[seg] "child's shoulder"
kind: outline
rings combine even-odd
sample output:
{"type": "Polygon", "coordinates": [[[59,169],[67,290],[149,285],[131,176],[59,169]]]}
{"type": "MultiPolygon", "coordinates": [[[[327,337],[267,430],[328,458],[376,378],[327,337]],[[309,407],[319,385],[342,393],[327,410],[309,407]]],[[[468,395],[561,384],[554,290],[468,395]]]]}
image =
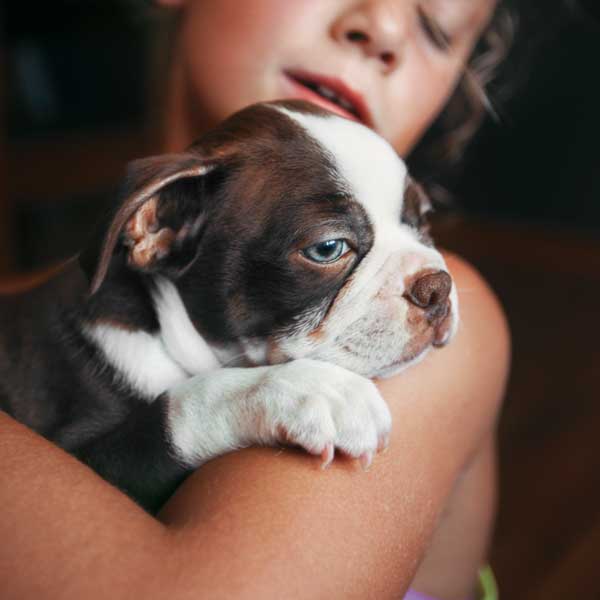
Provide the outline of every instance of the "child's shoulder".
{"type": "Polygon", "coordinates": [[[499,370],[504,371],[508,369],[510,357],[510,334],[507,319],[501,304],[495,293],[479,271],[465,259],[451,252],[443,251],[442,253],[455,282],[459,297],[460,325],[459,329],[467,339],[463,341],[472,350],[481,351],[480,359],[495,365],[499,370]]]}

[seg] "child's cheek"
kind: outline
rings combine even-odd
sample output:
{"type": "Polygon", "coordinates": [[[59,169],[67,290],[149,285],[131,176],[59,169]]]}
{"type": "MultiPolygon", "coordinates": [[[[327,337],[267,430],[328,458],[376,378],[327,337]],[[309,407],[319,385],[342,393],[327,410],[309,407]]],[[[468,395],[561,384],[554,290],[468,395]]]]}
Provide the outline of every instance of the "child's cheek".
{"type": "Polygon", "coordinates": [[[441,112],[451,96],[462,73],[461,67],[457,64],[449,63],[442,65],[434,65],[413,55],[407,60],[394,85],[388,91],[386,99],[386,114],[383,121],[388,125],[382,133],[401,156],[407,157],[441,112]]]}
{"type": "Polygon", "coordinates": [[[181,35],[184,76],[190,84],[187,89],[192,93],[192,109],[202,112],[209,125],[215,123],[248,104],[277,97],[278,78],[281,70],[287,61],[291,40],[298,38],[298,23],[306,23],[306,12],[300,9],[307,3],[276,0],[254,0],[250,3],[237,0],[207,0],[202,2],[193,2],[185,16],[181,35]]]}

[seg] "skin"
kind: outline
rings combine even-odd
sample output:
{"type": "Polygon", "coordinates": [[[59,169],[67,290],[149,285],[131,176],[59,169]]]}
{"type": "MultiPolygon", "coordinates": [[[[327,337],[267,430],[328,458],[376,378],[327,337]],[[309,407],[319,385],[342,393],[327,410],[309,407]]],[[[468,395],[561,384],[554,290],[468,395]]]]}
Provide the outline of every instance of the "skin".
{"type": "MultiPolygon", "coordinates": [[[[85,598],[160,596],[182,599],[202,592],[209,598],[399,598],[409,586],[446,600],[463,599],[472,594],[477,569],[485,560],[495,505],[494,432],[509,364],[509,339],[502,311],[481,277],[459,258],[446,257],[459,291],[462,325],[453,343],[399,376],[377,383],[391,408],[394,424],[389,451],[377,457],[368,474],[348,460],[336,460],[330,470],[320,471],[317,459],[292,450],[248,449],[216,459],[191,476],[156,520],[150,517],[80,463],[8,418],[0,414],[0,504],[0,539],[11,541],[0,546],[0,595],[7,597],[85,598]]],[[[440,52],[422,35],[415,3],[408,0],[359,2],[347,0],[301,2],[216,0],[162,0],[182,13],[176,43],[167,112],[167,150],[180,150],[205,129],[246,104],[290,95],[280,76],[282,68],[301,67],[346,78],[363,93],[373,116],[373,127],[392,142],[401,155],[407,155],[451,95],[473,45],[492,13],[492,0],[431,0],[421,5],[446,29],[451,30],[453,42],[448,52],[440,52]],[[368,41],[349,41],[347,31],[363,31],[368,41]]]]}

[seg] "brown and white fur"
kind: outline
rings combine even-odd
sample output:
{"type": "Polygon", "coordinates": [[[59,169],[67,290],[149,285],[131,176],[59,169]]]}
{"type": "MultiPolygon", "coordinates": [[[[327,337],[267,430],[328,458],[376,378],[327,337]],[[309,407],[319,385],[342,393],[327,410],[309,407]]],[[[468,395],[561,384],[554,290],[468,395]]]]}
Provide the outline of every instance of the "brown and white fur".
{"type": "Polygon", "coordinates": [[[368,128],[298,101],[249,106],[206,135],[184,153],[140,160],[132,164],[118,204],[87,249],[48,284],[23,296],[1,299],[0,407],[80,458],[149,509],[156,509],[189,471],[216,456],[252,444],[294,443],[330,462],[336,449],[369,465],[374,453],[386,445],[391,425],[390,412],[370,378],[393,375],[451,339],[458,325],[456,291],[443,260],[426,233],[427,200],[389,144],[368,128]]]}

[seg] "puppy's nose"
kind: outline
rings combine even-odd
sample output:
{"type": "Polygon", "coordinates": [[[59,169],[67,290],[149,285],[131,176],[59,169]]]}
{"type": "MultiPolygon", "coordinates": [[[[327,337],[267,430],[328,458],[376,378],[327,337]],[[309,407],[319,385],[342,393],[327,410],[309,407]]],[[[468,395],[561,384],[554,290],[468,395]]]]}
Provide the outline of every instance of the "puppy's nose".
{"type": "Polygon", "coordinates": [[[418,275],[410,286],[405,295],[408,300],[417,306],[428,311],[435,311],[438,307],[445,306],[452,287],[452,280],[449,274],[443,270],[436,272],[429,272],[423,275],[418,275]]]}

